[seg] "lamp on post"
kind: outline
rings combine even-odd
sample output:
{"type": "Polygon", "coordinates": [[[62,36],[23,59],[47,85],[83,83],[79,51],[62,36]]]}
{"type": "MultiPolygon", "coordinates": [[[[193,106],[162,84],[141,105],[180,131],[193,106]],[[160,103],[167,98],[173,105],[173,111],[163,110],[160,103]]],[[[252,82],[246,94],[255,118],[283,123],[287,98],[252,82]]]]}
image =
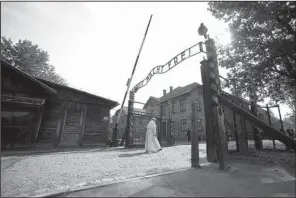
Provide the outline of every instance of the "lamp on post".
{"type": "Polygon", "coordinates": [[[208,31],[207,27],[202,23],[201,23],[199,28],[198,29],[198,34],[202,36],[204,36],[205,39],[209,38],[209,35],[207,35],[207,31],[208,31]]]}

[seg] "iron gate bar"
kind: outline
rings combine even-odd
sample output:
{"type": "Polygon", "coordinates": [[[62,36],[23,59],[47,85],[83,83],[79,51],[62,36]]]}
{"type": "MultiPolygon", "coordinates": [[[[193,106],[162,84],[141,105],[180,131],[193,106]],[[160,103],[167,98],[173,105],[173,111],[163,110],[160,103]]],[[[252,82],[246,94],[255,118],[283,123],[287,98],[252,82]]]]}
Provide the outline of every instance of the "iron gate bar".
{"type": "MultiPolygon", "coordinates": [[[[141,88],[148,84],[149,80],[150,81],[154,74],[163,74],[167,72],[176,66],[180,63],[189,58],[202,52],[206,54],[207,54],[203,47],[206,43],[202,42],[200,42],[196,44],[183,51],[177,55],[164,65],[157,66],[152,69],[149,73],[147,77],[134,86],[134,87],[130,92],[130,96],[128,108],[127,125],[124,135],[125,138],[123,138],[121,144],[123,144],[123,139],[125,139],[126,143],[125,147],[127,148],[128,146],[129,138],[130,128],[132,124],[130,119],[132,115],[134,100],[134,94],[141,88]],[[194,48],[198,45],[198,50],[194,52],[194,48]],[[178,60],[179,55],[181,58],[181,60],[178,60]],[[164,68],[168,70],[163,71],[164,68]],[[174,63],[172,66],[170,64],[174,63]],[[155,73],[155,69],[157,70],[155,73]],[[167,68],[164,67],[168,66],[167,67],[167,68]],[[186,56],[187,53],[187,58],[186,56]]],[[[130,81],[129,84],[130,86],[130,81]]]]}
{"type": "MultiPolygon", "coordinates": [[[[206,36],[207,28],[205,28],[202,23],[198,31],[200,35],[204,35],[206,40],[204,44],[204,42],[200,42],[185,50],[180,53],[164,65],[160,65],[153,68],[149,73],[146,78],[141,81],[137,84],[134,87],[130,92],[130,99],[128,107],[127,128],[126,126],[125,137],[126,143],[125,147],[127,148],[129,143],[130,128],[132,124],[131,116],[133,116],[132,111],[133,113],[133,108],[134,94],[141,88],[147,85],[148,83],[155,74],[163,74],[175,67],[180,63],[189,58],[202,52],[204,52],[207,56],[208,60],[211,64],[209,66],[213,66],[214,71],[219,75],[217,63],[217,59],[216,50],[213,39],[206,36]],[[200,31],[202,26],[206,31],[200,31]],[[194,48],[198,46],[196,51],[194,48]],[[203,45],[205,45],[205,51],[203,45]]],[[[220,169],[225,169],[227,154],[224,147],[223,139],[226,139],[220,137],[220,127],[224,127],[223,123],[221,123],[222,115],[220,108],[215,107],[211,109],[216,113],[214,113],[216,122],[214,124],[215,133],[218,135],[219,139],[216,140],[218,144],[219,152],[217,152],[219,161],[220,169]]],[[[218,81],[215,82],[219,88],[220,88],[220,82],[218,76],[218,81]]],[[[220,89],[219,90],[216,95],[220,96],[220,89]]],[[[218,100],[217,96],[214,97],[218,100]]],[[[219,102],[217,102],[217,103],[219,107],[219,102]]],[[[171,121],[169,119],[169,124],[171,121]]],[[[142,114],[144,113],[139,113],[142,114]]],[[[171,135],[171,131],[170,132],[171,135]]]]}

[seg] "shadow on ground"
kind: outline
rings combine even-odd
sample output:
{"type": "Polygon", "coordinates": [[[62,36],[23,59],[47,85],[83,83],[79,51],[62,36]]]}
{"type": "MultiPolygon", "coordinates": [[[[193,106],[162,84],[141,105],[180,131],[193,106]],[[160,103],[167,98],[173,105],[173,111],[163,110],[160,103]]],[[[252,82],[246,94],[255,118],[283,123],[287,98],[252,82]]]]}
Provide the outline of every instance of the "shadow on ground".
{"type": "Polygon", "coordinates": [[[125,182],[110,185],[106,186],[73,192],[69,192],[64,194],[58,195],[58,197],[246,197],[295,197],[295,177],[288,174],[280,167],[276,165],[270,165],[266,164],[262,165],[258,165],[251,163],[232,162],[229,172],[220,171],[217,164],[211,164],[198,169],[191,168],[187,170],[176,172],[176,173],[143,179],[132,180],[125,182]]]}
{"type": "Polygon", "coordinates": [[[130,153],[125,154],[121,154],[117,156],[119,157],[133,157],[143,155],[148,153],[145,152],[141,152],[137,153],[133,153],[129,154],[130,153]]]}

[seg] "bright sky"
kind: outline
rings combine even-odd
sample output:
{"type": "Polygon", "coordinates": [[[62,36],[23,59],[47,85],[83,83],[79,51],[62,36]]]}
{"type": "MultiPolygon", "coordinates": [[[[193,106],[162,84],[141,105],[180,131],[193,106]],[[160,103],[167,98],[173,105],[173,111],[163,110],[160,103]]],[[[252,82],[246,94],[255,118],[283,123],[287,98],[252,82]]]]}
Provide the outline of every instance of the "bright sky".
{"type": "MultiPolygon", "coordinates": [[[[114,100],[121,103],[126,89],[126,83],[131,74],[148,22],[151,13],[153,16],[132,83],[131,88],[145,77],[153,67],[164,64],[182,51],[204,39],[196,33],[199,26],[202,21],[208,28],[211,37],[219,37],[216,41],[225,44],[230,43],[230,34],[226,31],[227,25],[216,19],[207,10],[207,2],[201,2],[121,2],[41,2],[1,2],[1,35],[9,37],[15,42],[20,39],[28,39],[50,54],[50,63],[55,66],[58,74],[65,78],[70,86],[114,100]]],[[[200,64],[203,55],[197,55],[183,62],[166,74],[154,76],[146,87],[139,90],[136,95],[136,100],[145,103],[150,96],[161,97],[163,88],[169,90],[169,86],[177,87],[186,85],[193,82],[201,83],[200,64]]],[[[220,75],[226,76],[226,71],[220,68],[220,75]]],[[[287,107],[281,109],[283,114],[288,113],[287,107]]],[[[111,111],[112,115],[120,106],[111,111]]],[[[134,107],[142,108],[141,104],[134,107]]]]}

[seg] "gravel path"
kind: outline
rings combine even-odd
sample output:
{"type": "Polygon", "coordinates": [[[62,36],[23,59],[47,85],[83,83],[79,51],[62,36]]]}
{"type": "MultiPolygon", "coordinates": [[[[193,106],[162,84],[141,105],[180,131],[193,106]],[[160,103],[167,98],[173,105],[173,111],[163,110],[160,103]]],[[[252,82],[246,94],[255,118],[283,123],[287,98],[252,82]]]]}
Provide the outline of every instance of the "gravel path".
{"type": "MultiPolygon", "coordinates": [[[[112,148],[102,151],[97,151],[66,153],[49,154],[10,159],[1,158],[1,187],[1,195],[5,197],[10,196],[17,196],[28,193],[47,188],[54,189],[60,186],[69,185],[75,185],[82,182],[89,182],[104,178],[125,177],[140,174],[151,174],[180,169],[190,167],[191,149],[190,145],[180,145],[164,148],[161,152],[152,154],[144,154],[144,149],[116,149],[112,148]],[[11,160],[14,160],[11,165],[11,160]]],[[[200,158],[206,158],[205,144],[200,144],[200,158]]]]}

